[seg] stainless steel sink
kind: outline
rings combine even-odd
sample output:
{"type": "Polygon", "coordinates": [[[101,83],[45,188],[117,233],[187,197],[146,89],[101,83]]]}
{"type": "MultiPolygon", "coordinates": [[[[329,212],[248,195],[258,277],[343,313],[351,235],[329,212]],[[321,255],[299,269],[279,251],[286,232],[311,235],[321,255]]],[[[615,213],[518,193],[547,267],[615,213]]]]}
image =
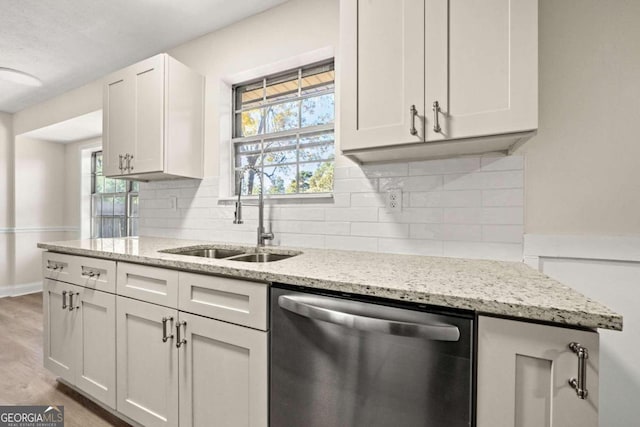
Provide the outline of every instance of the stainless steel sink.
{"type": "Polygon", "coordinates": [[[243,254],[246,252],[243,250],[238,250],[219,248],[199,248],[195,249],[189,248],[178,248],[176,249],[172,249],[161,251],[162,252],[174,254],[179,255],[183,255],[207,258],[215,258],[217,259],[226,258],[243,254]]]}
{"type": "Polygon", "coordinates": [[[204,247],[187,247],[167,249],[159,251],[165,253],[206,258],[225,259],[234,261],[258,263],[272,262],[286,259],[300,254],[300,252],[286,253],[262,252],[256,253],[254,248],[244,247],[231,248],[214,246],[208,246],[204,247]]]}
{"type": "Polygon", "coordinates": [[[229,260],[233,261],[250,262],[257,263],[272,262],[287,259],[297,255],[298,254],[287,254],[265,253],[251,253],[229,258],[229,260]]]}

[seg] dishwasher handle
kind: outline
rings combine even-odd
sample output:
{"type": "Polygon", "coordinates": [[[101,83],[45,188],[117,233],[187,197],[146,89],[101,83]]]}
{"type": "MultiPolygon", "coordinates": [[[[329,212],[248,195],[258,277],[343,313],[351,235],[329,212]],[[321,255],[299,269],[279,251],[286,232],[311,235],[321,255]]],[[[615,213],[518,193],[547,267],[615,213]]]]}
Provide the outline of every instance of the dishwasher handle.
{"type": "Polygon", "coordinates": [[[459,340],[460,334],[458,327],[450,324],[428,324],[408,322],[402,320],[384,319],[343,312],[322,306],[323,297],[280,295],[278,299],[278,305],[284,309],[304,317],[327,322],[362,331],[383,333],[393,335],[439,341],[448,341],[455,342],[459,340]]]}

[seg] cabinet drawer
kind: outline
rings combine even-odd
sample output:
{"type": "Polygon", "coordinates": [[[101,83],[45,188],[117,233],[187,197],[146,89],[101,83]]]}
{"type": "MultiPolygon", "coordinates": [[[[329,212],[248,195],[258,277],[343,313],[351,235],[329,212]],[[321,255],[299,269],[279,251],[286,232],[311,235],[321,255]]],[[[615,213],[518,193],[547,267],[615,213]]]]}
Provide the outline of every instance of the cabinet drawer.
{"type": "Polygon", "coordinates": [[[177,290],[178,288],[178,272],[166,269],[126,263],[118,263],[117,274],[117,294],[169,307],[176,308],[178,300],[177,290]]]}
{"type": "Polygon", "coordinates": [[[180,272],[179,277],[179,310],[196,314],[262,330],[268,330],[267,312],[268,298],[268,285],[264,283],[247,281],[228,278],[180,272]]]}
{"type": "Polygon", "coordinates": [[[55,253],[51,252],[43,252],[43,276],[46,278],[69,283],[74,283],[73,276],[74,265],[77,260],[75,256],[55,253]]]}
{"type": "Polygon", "coordinates": [[[70,283],[89,288],[112,293],[115,293],[116,287],[116,262],[112,261],[86,257],[48,252],[43,252],[43,276],[50,279],[70,283]]]}
{"type": "Polygon", "coordinates": [[[116,293],[116,262],[107,260],[85,257],[76,257],[73,267],[72,274],[74,283],[89,288],[112,293],[116,293]]]}

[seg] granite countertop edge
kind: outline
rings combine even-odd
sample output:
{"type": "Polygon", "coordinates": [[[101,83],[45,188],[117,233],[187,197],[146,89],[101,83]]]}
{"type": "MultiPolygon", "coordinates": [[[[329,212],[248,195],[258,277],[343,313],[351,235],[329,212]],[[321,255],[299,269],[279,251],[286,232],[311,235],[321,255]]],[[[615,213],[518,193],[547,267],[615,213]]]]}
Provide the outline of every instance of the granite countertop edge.
{"type": "Polygon", "coordinates": [[[208,273],[264,282],[280,283],[307,287],[473,311],[478,313],[554,323],[560,325],[617,330],[622,330],[622,316],[593,300],[521,263],[374,253],[337,250],[273,247],[265,250],[283,253],[303,253],[287,260],[261,264],[215,259],[206,259],[160,252],[160,250],[178,247],[202,247],[213,244],[230,248],[247,246],[234,244],[140,237],[136,238],[82,240],[61,242],[38,243],[39,248],[55,252],[129,262],[202,273],[208,273]],[[452,269],[453,280],[443,280],[435,275],[446,272],[410,271],[417,261],[421,267],[431,262],[452,269]],[[495,280],[490,283],[491,292],[483,292],[481,278],[493,269],[497,270],[495,280]],[[348,258],[353,258],[356,268],[340,268],[337,262],[323,268],[322,257],[342,261],[343,267],[350,266],[348,258]],[[384,259],[393,260],[394,267],[401,266],[398,271],[376,262],[384,259]],[[514,279],[500,283],[500,273],[514,275],[514,279]],[[128,243],[135,243],[135,250],[128,247],[128,243]],[[532,287],[542,295],[535,297],[532,287]],[[374,259],[367,264],[367,254],[374,259]],[[459,276],[464,276],[464,280],[454,281],[459,276]],[[368,269],[358,273],[357,267],[368,269]],[[387,274],[371,274],[379,271],[387,274]]]}

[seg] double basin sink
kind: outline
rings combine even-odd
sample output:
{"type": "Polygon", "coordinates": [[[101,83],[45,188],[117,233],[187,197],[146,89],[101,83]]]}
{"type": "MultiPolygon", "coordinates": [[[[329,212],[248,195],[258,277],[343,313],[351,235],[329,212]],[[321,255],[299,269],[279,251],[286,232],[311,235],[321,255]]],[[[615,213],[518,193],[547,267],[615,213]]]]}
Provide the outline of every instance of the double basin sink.
{"type": "Polygon", "coordinates": [[[290,258],[300,254],[300,252],[256,252],[254,248],[230,248],[215,246],[207,246],[205,247],[190,247],[162,250],[159,252],[181,255],[205,258],[224,259],[233,261],[259,263],[272,262],[290,258]]]}

